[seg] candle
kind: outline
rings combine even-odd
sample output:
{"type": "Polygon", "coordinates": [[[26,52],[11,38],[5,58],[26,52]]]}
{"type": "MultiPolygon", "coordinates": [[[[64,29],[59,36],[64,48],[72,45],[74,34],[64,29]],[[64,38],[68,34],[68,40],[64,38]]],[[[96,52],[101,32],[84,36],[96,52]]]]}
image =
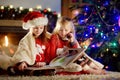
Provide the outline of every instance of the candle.
{"type": "Polygon", "coordinates": [[[6,54],[10,56],[14,56],[13,55],[15,52],[17,48],[17,46],[9,43],[9,39],[8,36],[5,36],[4,38],[4,42],[2,48],[1,49],[3,54],[6,54]]]}
{"type": "Polygon", "coordinates": [[[9,43],[8,42],[8,38],[9,37],[5,36],[5,45],[7,48],[9,43]]]}

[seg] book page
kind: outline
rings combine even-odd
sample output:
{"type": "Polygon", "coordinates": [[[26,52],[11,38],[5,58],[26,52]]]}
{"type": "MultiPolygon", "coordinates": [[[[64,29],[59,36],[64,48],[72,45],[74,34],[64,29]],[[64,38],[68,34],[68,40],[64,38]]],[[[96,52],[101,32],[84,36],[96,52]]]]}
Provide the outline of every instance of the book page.
{"type": "Polygon", "coordinates": [[[81,56],[82,54],[86,49],[82,48],[72,48],[68,49],[65,53],[67,55],[62,56],[59,56],[54,59],[50,62],[50,66],[56,66],[57,67],[58,66],[63,68],[70,64],[71,63],[72,63],[79,58],[80,54],[81,56]]]}

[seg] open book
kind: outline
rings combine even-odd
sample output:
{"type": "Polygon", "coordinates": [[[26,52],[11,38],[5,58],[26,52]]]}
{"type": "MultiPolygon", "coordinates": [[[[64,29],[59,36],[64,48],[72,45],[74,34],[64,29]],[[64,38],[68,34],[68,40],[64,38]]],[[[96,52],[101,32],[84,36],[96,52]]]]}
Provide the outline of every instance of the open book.
{"type": "Polygon", "coordinates": [[[67,49],[63,54],[66,54],[63,56],[59,56],[54,59],[50,62],[49,66],[54,66],[64,68],[68,65],[72,63],[77,60],[80,56],[81,54],[82,56],[82,52],[83,54],[86,49],[82,48],[71,48],[67,49]]]}
{"type": "Polygon", "coordinates": [[[72,63],[78,59],[80,55],[84,55],[83,54],[86,49],[82,48],[68,48],[68,50],[67,48],[63,54],[66,54],[63,56],[59,56],[53,59],[50,63],[50,64],[43,67],[29,67],[25,69],[29,70],[42,70],[53,69],[60,68],[64,68],[68,65],[72,63]]]}

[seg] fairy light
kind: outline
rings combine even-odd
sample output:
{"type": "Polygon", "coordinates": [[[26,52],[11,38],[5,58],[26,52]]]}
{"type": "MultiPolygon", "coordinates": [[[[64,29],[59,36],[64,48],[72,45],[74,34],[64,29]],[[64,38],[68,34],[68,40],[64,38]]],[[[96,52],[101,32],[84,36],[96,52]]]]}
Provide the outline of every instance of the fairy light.
{"type": "Polygon", "coordinates": [[[33,8],[29,8],[29,11],[33,11],[33,8]]]}
{"type": "Polygon", "coordinates": [[[23,7],[19,7],[19,8],[22,12],[23,8],[23,7]]]}
{"type": "Polygon", "coordinates": [[[118,56],[114,53],[113,56],[114,57],[118,56]]]}
{"type": "Polygon", "coordinates": [[[108,69],[108,66],[105,66],[106,69],[108,69]]]}
{"type": "Polygon", "coordinates": [[[60,17],[61,17],[61,14],[59,12],[57,16],[60,17]]]}
{"type": "Polygon", "coordinates": [[[47,8],[48,11],[51,11],[51,8],[47,8]]]}
{"type": "Polygon", "coordinates": [[[94,48],[96,46],[94,45],[90,46],[94,48]]]}
{"type": "Polygon", "coordinates": [[[107,47],[106,51],[108,52],[109,50],[107,47]]]}
{"type": "Polygon", "coordinates": [[[39,5],[35,8],[40,9],[42,9],[42,7],[43,6],[39,5]]]}
{"type": "Polygon", "coordinates": [[[72,13],[73,15],[77,16],[79,13],[79,11],[77,10],[73,10],[72,13]]]}
{"type": "Polygon", "coordinates": [[[11,10],[13,7],[13,5],[8,6],[10,7],[11,10]]]}
{"type": "Polygon", "coordinates": [[[99,29],[97,27],[95,30],[95,33],[98,33],[99,31],[99,29]]]}
{"type": "Polygon", "coordinates": [[[112,31],[115,31],[113,28],[112,31]]]}
{"type": "Polygon", "coordinates": [[[2,9],[3,11],[4,7],[5,6],[1,6],[0,9],[2,9]]]}

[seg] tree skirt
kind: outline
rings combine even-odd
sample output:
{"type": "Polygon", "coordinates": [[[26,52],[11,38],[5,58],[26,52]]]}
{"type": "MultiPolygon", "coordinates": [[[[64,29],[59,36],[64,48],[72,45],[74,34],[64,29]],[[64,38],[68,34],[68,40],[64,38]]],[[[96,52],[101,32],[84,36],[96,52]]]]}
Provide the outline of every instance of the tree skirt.
{"type": "Polygon", "coordinates": [[[0,80],[120,80],[120,73],[118,72],[107,72],[107,74],[105,75],[96,75],[88,74],[74,75],[61,75],[47,76],[14,76],[2,75],[0,76],[0,80]]]}

